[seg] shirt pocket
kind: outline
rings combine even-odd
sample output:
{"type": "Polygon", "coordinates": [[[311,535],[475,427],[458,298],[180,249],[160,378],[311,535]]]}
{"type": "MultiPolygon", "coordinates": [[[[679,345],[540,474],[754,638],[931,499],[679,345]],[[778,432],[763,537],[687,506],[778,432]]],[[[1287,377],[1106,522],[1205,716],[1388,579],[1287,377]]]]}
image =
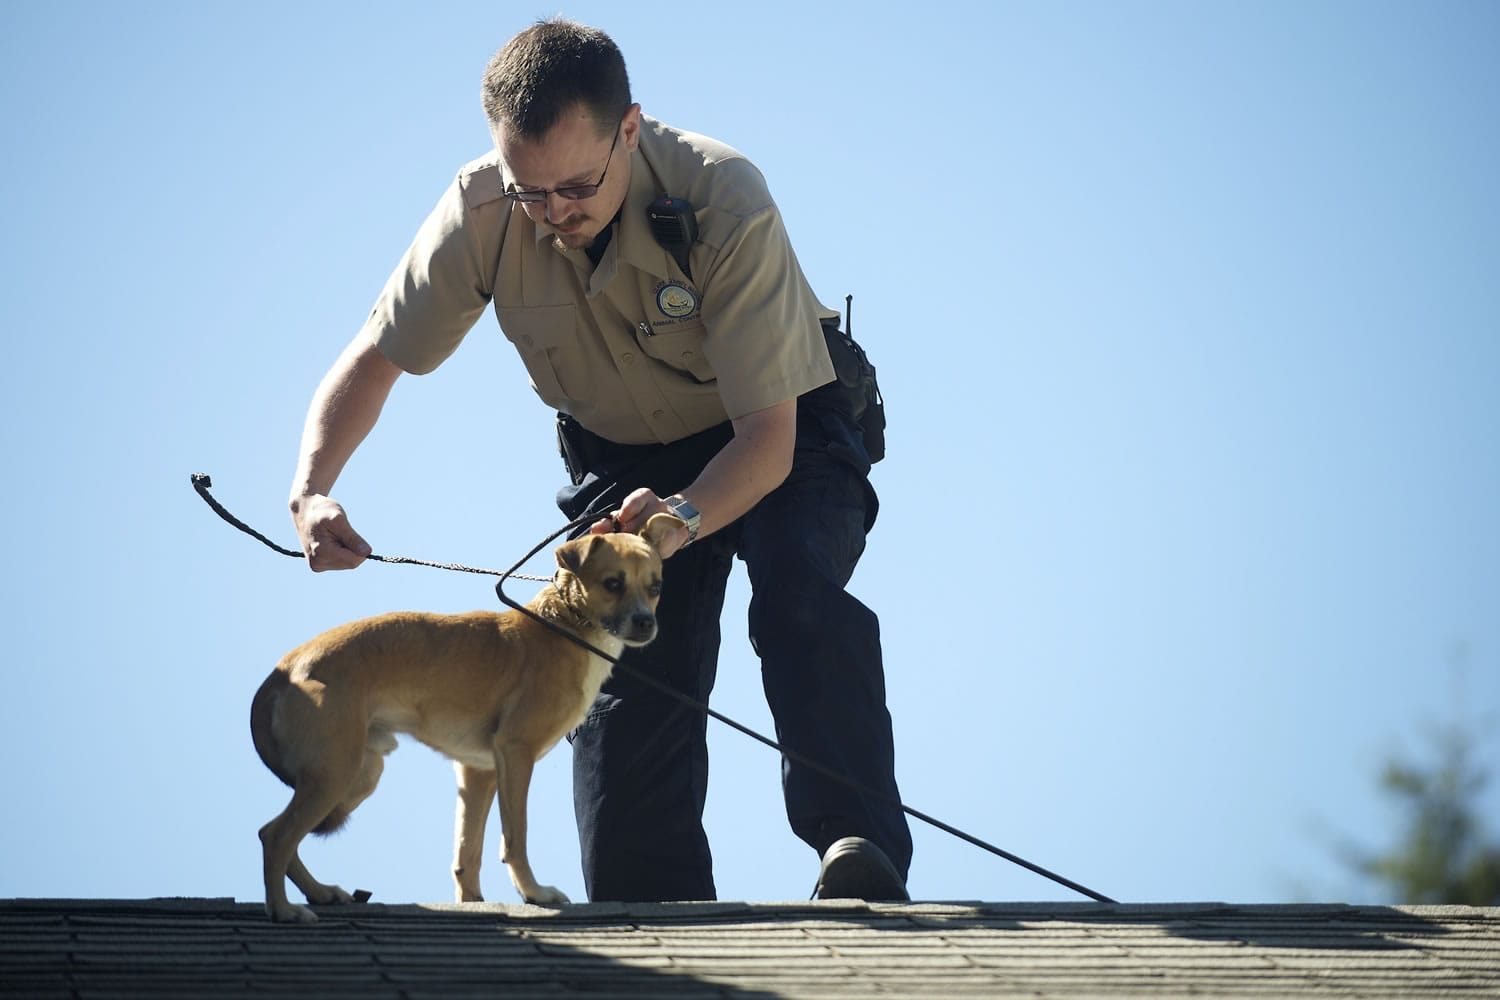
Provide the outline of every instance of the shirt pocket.
{"type": "Polygon", "coordinates": [[[715,381],[716,376],[704,352],[706,331],[702,321],[672,325],[648,336],[638,327],[636,331],[636,338],[639,345],[646,354],[672,368],[689,375],[700,384],[715,381]]]}
{"type": "Polygon", "coordinates": [[[503,333],[520,354],[535,391],[544,402],[555,408],[570,410],[569,402],[590,399],[593,380],[577,337],[576,324],[576,306],[569,304],[535,307],[496,307],[496,314],[503,333]]]}

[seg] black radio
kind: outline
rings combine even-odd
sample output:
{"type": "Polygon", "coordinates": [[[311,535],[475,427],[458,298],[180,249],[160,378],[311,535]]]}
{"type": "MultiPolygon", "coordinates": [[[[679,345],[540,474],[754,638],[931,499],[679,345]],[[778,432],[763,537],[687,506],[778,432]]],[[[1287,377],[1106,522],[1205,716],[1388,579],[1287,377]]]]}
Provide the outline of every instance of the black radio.
{"type": "Polygon", "coordinates": [[[684,199],[661,194],[647,208],[647,216],[653,238],[674,257],[684,274],[691,280],[689,261],[689,251],[698,238],[698,224],[692,205],[684,199]]]}

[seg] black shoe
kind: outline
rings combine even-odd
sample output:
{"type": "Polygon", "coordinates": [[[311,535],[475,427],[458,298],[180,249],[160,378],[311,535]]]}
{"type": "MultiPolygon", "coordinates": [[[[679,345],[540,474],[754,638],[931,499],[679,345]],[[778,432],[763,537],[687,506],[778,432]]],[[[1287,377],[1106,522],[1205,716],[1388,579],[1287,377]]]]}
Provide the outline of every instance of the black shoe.
{"type": "Polygon", "coordinates": [[[851,836],[835,841],[824,854],[814,899],[834,899],[851,898],[869,901],[910,901],[904,881],[885,853],[873,843],[863,838],[851,836]]]}

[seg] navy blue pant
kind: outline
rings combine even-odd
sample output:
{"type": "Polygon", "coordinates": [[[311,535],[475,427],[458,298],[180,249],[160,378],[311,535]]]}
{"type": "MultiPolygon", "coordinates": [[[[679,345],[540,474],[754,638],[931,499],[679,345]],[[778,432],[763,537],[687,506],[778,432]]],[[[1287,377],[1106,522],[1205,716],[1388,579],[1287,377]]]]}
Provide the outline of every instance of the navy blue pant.
{"type": "MultiPolygon", "coordinates": [[[[797,450],[789,478],[735,524],[680,551],[665,562],[657,639],[644,649],[628,650],[621,661],[706,703],[715,681],[725,586],[735,556],[745,561],[750,581],[749,638],[761,661],[763,685],[780,744],[898,800],[877,615],[844,590],[861,554],[877,505],[857,427],[836,409],[819,405],[814,394],[799,401],[797,450]]],[[[586,889],[591,901],[714,900],[711,848],[702,824],[708,781],[707,716],[616,670],[580,728],[572,734],[575,803],[586,889]]],[[[903,811],[783,758],[783,788],[787,815],[794,833],[820,854],[840,837],[859,834],[879,845],[905,877],[913,849],[903,811]]],[[[588,506],[605,512],[640,485],[667,496],[687,485],[728,434],[724,427],[679,445],[641,448],[610,445],[592,437],[584,492],[606,483],[610,488],[588,506]]],[[[578,487],[559,495],[564,510],[579,510],[565,501],[578,487]]]]}

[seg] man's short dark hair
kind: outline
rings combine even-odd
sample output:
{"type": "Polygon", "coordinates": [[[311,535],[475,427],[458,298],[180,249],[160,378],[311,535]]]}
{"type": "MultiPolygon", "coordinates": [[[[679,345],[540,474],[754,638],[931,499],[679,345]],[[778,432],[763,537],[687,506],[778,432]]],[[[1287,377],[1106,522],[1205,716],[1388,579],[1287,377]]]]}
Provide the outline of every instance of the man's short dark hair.
{"type": "Polygon", "coordinates": [[[602,31],[560,18],[540,21],[515,36],[492,58],[484,74],[482,92],[484,108],[490,125],[529,140],[539,139],[570,109],[581,103],[598,124],[601,134],[616,126],[632,102],[624,58],[615,43],[602,31]]]}

